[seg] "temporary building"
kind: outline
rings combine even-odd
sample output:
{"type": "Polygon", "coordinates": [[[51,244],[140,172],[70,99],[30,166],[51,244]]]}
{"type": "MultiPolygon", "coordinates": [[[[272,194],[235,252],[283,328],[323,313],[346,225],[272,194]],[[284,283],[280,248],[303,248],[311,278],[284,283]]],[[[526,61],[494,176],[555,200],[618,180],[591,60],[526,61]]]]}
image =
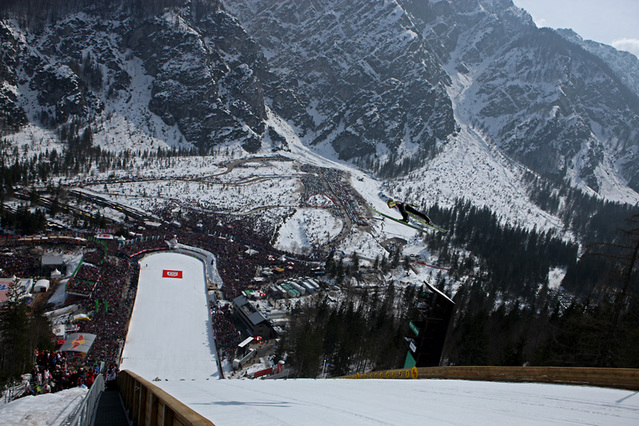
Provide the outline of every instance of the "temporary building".
{"type": "Polygon", "coordinates": [[[50,288],[50,281],[45,279],[42,279],[37,281],[34,288],[34,292],[37,293],[47,292],[50,288]]]}
{"type": "Polygon", "coordinates": [[[54,335],[56,336],[60,336],[61,337],[65,335],[66,331],[66,325],[64,324],[57,324],[59,325],[55,325],[52,330],[54,335]]]}
{"type": "Polygon", "coordinates": [[[260,252],[256,250],[251,248],[248,248],[245,252],[248,256],[252,256],[259,253],[260,252]]]}

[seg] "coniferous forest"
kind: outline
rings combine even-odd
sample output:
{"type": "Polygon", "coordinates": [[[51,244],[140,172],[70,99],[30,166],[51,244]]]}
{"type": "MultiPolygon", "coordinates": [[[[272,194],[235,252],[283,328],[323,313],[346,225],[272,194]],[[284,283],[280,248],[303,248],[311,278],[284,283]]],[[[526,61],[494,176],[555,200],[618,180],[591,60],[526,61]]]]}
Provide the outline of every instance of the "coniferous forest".
{"type": "MultiPolygon", "coordinates": [[[[440,263],[450,266],[448,279],[441,273],[436,286],[454,299],[455,307],[441,361],[445,365],[537,365],[560,366],[639,367],[639,322],[637,258],[639,249],[639,215],[635,214],[626,221],[613,242],[588,245],[584,253],[578,257],[578,246],[550,234],[502,225],[491,211],[460,202],[451,210],[431,209],[431,213],[451,229],[450,234],[430,233],[425,238],[429,248],[438,251],[440,263]],[[548,270],[562,266],[567,270],[564,282],[577,296],[548,288],[548,270]],[[451,284],[456,282],[464,283],[452,292],[451,284]],[[465,247],[462,255],[452,247],[465,247]]],[[[292,364],[301,377],[314,377],[323,373],[335,376],[372,369],[401,368],[409,347],[405,338],[411,335],[408,325],[422,289],[411,286],[397,289],[391,280],[382,283],[371,292],[346,284],[347,297],[342,303],[323,297],[296,312],[296,321],[280,350],[290,352],[292,364]]],[[[358,259],[331,258],[326,263],[327,273],[343,284],[356,282],[360,271],[358,259]]],[[[378,272],[410,268],[409,259],[402,259],[398,251],[374,262],[378,272]]]]}

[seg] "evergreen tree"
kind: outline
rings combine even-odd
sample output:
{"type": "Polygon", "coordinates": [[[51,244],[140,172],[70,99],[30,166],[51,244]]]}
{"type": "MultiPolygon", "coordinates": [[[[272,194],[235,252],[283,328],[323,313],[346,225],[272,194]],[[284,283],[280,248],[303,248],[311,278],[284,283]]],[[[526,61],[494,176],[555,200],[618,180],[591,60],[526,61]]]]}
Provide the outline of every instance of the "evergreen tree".
{"type": "Polygon", "coordinates": [[[476,314],[463,316],[459,324],[459,333],[457,353],[457,360],[459,365],[487,365],[489,362],[488,350],[489,344],[489,339],[486,328],[488,321],[488,314],[486,310],[482,310],[476,314]]]}
{"type": "Polygon", "coordinates": [[[400,251],[399,247],[396,247],[393,251],[393,255],[392,259],[391,266],[392,269],[396,269],[400,264],[400,251]]]}
{"type": "Polygon", "coordinates": [[[19,290],[18,279],[9,285],[8,296],[5,307],[0,312],[0,384],[4,384],[13,379],[19,379],[20,375],[31,370],[31,352],[28,343],[28,334],[29,328],[28,309],[20,299],[21,294],[19,290]]]}
{"type": "Polygon", "coordinates": [[[331,252],[327,258],[325,264],[325,269],[326,273],[330,276],[333,276],[335,273],[335,263],[333,253],[331,252]]]}

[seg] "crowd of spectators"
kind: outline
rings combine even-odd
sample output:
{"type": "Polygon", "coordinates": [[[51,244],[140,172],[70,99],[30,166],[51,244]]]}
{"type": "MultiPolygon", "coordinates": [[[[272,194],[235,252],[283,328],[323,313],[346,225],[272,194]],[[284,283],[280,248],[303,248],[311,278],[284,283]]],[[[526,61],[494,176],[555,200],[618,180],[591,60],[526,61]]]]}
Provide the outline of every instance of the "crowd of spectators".
{"type": "MultiPolygon", "coordinates": [[[[77,357],[67,359],[62,352],[50,353],[46,352],[38,353],[35,359],[35,366],[32,372],[33,384],[28,388],[31,394],[56,391],[81,384],[88,385],[93,384],[95,367],[111,365],[117,368],[120,354],[126,335],[137,283],[136,265],[117,257],[117,245],[95,241],[84,240],[83,252],[83,262],[67,285],[67,304],[76,304],[81,306],[80,312],[87,312],[90,319],[76,323],[79,332],[96,334],[96,339],[85,358],[77,357]]],[[[14,242],[11,248],[4,247],[5,251],[11,250],[12,255],[2,255],[0,258],[12,259],[12,262],[5,262],[7,274],[21,276],[38,276],[40,272],[40,258],[28,253],[36,248],[34,243],[18,246],[14,242]],[[31,265],[32,270],[25,267],[31,265]]],[[[50,241],[56,249],[60,249],[60,243],[50,241]]],[[[38,244],[39,249],[43,246],[47,249],[46,244],[38,244]]]]}
{"type": "Polygon", "coordinates": [[[84,310],[92,312],[91,321],[80,323],[80,332],[96,334],[96,338],[85,360],[89,364],[99,362],[110,364],[118,362],[120,351],[125,340],[131,313],[136,292],[129,287],[135,287],[137,276],[132,276],[129,263],[122,259],[110,258],[101,265],[100,269],[105,271],[89,297],[79,301],[84,310]]]}
{"type": "Polygon", "coordinates": [[[79,295],[89,296],[95,288],[100,279],[101,269],[90,263],[82,263],[75,275],[67,284],[67,292],[79,295]]]}
{"type": "MultiPolygon", "coordinates": [[[[48,392],[80,384],[91,385],[95,366],[110,366],[112,371],[117,370],[135,297],[138,276],[137,253],[167,248],[165,241],[175,238],[181,243],[207,250],[215,256],[225,298],[231,300],[247,289],[261,289],[270,284],[269,277],[255,280],[262,270],[281,266],[281,272],[271,279],[282,279],[310,273],[314,263],[309,259],[299,259],[271,247],[269,232],[259,232],[250,219],[233,220],[223,216],[209,215],[201,213],[180,218],[183,226],[163,225],[138,232],[134,241],[125,243],[121,240],[100,241],[85,239],[82,248],[84,253],[83,262],[67,285],[68,303],[79,304],[91,319],[77,323],[80,332],[96,334],[96,338],[86,357],[65,360],[59,352],[46,355],[39,354],[34,371],[34,392],[48,392]]],[[[6,274],[21,276],[39,276],[40,257],[28,254],[33,244],[14,245],[4,248],[5,252],[0,257],[0,266],[6,274]]],[[[220,308],[213,306],[211,314],[216,343],[222,357],[233,356],[241,337],[234,325],[230,306],[220,308]]],[[[171,210],[166,210],[164,218],[166,224],[174,222],[171,210]]]]}
{"type": "Polygon", "coordinates": [[[28,277],[38,275],[40,272],[40,266],[41,264],[40,257],[28,253],[26,248],[22,247],[23,248],[12,249],[6,248],[0,255],[0,278],[11,278],[12,276],[23,277],[28,277]]]}
{"type": "Polygon", "coordinates": [[[101,246],[100,248],[98,248],[86,251],[83,255],[83,262],[94,265],[98,265],[104,260],[105,254],[104,250],[101,246]]]}
{"type": "Polygon", "coordinates": [[[95,289],[100,279],[103,269],[99,267],[105,260],[106,254],[106,247],[101,244],[94,241],[88,241],[90,247],[84,251],[82,262],[72,278],[67,285],[67,291],[77,295],[90,296],[95,289]]]}
{"type": "Polygon", "coordinates": [[[121,241],[118,246],[118,251],[125,256],[129,257],[145,253],[152,251],[163,250],[167,249],[166,241],[171,238],[163,234],[159,235],[152,235],[140,236],[129,240],[121,241]]]}
{"type": "Polygon", "coordinates": [[[212,323],[216,345],[221,357],[225,357],[229,358],[233,357],[236,349],[241,340],[241,337],[233,324],[232,317],[232,313],[228,305],[221,308],[211,307],[211,313],[212,323]]]}
{"type": "Polygon", "coordinates": [[[216,257],[218,272],[223,282],[222,290],[225,298],[230,301],[248,289],[263,289],[270,284],[269,280],[255,280],[264,268],[269,269],[280,266],[282,270],[272,279],[284,279],[290,277],[309,274],[313,265],[313,259],[304,258],[274,249],[270,242],[270,235],[265,232],[256,231],[257,227],[253,219],[246,217],[241,220],[230,220],[211,215],[199,214],[193,214],[186,218],[181,218],[189,229],[202,228],[205,231],[183,231],[176,233],[177,238],[180,243],[201,248],[210,252],[216,257]],[[294,268],[288,263],[294,259],[294,268]],[[195,225],[201,223],[201,227],[195,225]]]}
{"type": "Polygon", "coordinates": [[[301,170],[309,174],[303,180],[305,191],[304,195],[305,199],[314,194],[327,192],[326,196],[333,200],[339,200],[339,205],[333,204],[332,209],[333,214],[339,217],[343,217],[345,213],[352,222],[365,226],[367,222],[360,213],[361,209],[360,204],[366,202],[356,199],[357,195],[348,184],[345,183],[345,176],[344,172],[332,169],[327,169],[310,165],[302,165],[301,170]]]}
{"type": "Polygon", "coordinates": [[[75,364],[68,361],[66,356],[63,352],[55,351],[40,351],[36,350],[34,356],[34,366],[31,372],[31,378],[27,384],[27,390],[25,395],[33,395],[56,392],[74,387],[80,386],[91,387],[98,373],[98,369],[81,367],[76,368],[75,364]]]}

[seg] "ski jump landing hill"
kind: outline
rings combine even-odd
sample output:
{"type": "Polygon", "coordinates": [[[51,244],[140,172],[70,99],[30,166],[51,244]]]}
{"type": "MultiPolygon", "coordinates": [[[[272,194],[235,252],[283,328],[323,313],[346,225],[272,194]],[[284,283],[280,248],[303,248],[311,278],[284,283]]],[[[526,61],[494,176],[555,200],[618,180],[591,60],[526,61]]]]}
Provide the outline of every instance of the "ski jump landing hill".
{"type": "MultiPolygon", "coordinates": [[[[162,252],[149,255],[140,261],[140,280],[123,356],[121,368],[141,377],[169,399],[204,418],[217,425],[367,425],[376,424],[483,425],[506,424],[529,425],[548,424],[639,425],[639,394],[635,391],[597,387],[531,383],[510,383],[457,380],[413,380],[389,379],[347,380],[343,379],[249,380],[221,380],[209,314],[203,261],[184,254],[162,252]]],[[[161,416],[162,409],[152,403],[146,410],[138,403],[131,411],[145,412],[148,418],[161,416]]],[[[187,420],[182,423],[210,424],[205,420],[187,420]]],[[[140,392],[133,400],[141,400],[149,396],[140,392]]],[[[130,392],[135,393],[140,386],[130,386],[130,392]]]]}

